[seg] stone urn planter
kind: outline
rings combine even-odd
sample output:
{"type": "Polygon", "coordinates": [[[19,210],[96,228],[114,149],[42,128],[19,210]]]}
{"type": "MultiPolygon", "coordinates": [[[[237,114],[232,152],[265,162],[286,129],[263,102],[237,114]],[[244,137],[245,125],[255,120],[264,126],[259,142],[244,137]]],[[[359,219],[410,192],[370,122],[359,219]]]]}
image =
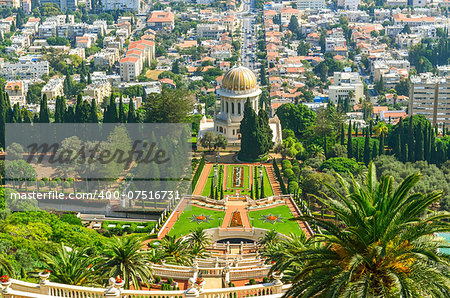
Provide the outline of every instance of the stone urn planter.
{"type": "Polygon", "coordinates": [[[40,284],[44,284],[48,282],[48,278],[49,278],[51,272],[49,272],[51,271],[47,269],[45,270],[44,271],[39,273],[39,277],[41,280],[40,279],[40,284]]]}
{"type": "Polygon", "coordinates": [[[114,286],[116,289],[120,289],[123,288],[124,284],[125,286],[125,281],[121,278],[120,277],[116,277],[115,281],[114,286]]]}
{"type": "Polygon", "coordinates": [[[0,277],[0,283],[2,287],[2,293],[7,293],[9,290],[11,285],[11,281],[8,275],[4,275],[0,277]]]}

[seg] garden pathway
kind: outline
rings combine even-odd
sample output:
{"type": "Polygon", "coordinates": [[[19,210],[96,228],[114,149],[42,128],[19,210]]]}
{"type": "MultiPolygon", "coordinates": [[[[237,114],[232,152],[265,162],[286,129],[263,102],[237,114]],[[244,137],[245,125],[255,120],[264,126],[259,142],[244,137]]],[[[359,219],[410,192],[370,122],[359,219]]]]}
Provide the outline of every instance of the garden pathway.
{"type": "Polygon", "coordinates": [[[206,163],[204,167],[193,192],[193,195],[201,195],[202,193],[202,191],[207,181],[210,171],[213,166],[214,165],[210,163],[206,163]]]}
{"type": "Polygon", "coordinates": [[[231,222],[233,212],[237,210],[238,211],[240,212],[243,228],[251,228],[247,210],[247,202],[243,201],[228,201],[226,204],[226,210],[223,222],[222,223],[222,228],[228,228],[230,225],[230,220],[231,222]]]}
{"type": "MultiPolygon", "coordinates": [[[[286,204],[289,208],[294,217],[297,217],[301,215],[299,214],[291,201],[291,199],[286,199],[286,204]]],[[[309,229],[308,229],[303,221],[297,221],[300,227],[304,232],[306,234],[307,238],[309,238],[313,236],[309,229]]]]}
{"type": "Polygon", "coordinates": [[[273,193],[274,191],[274,195],[282,195],[281,187],[279,183],[276,178],[273,167],[272,165],[265,165],[269,180],[272,187],[273,193]]]}

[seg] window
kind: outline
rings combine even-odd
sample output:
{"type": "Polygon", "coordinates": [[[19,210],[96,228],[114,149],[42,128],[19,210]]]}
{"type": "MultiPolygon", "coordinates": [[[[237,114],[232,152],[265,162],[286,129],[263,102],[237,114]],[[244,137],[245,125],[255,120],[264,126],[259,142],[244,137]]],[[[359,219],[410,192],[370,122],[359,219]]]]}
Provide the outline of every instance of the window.
{"type": "MultiPolygon", "coordinates": [[[[238,103],[238,113],[240,116],[241,112],[241,103],[238,103]]],[[[234,133],[233,132],[233,134],[234,134],[234,133]]]]}
{"type": "Polygon", "coordinates": [[[230,103],[226,102],[226,113],[229,113],[229,104],[230,103]]]}
{"type": "Polygon", "coordinates": [[[231,113],[234,114],[235,109],[234,108],[234,104],[232,101],[231,106],[231,113]]]}

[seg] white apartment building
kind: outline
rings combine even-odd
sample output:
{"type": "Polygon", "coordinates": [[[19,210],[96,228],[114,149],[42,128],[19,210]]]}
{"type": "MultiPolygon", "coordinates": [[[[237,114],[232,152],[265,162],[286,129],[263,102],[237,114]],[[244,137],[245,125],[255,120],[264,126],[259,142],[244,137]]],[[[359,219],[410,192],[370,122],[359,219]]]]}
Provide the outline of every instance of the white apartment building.
{"type": "Polygon", "coordinates": [[[346,46],[346,39],[344,38],[339,38],[329,37],[327,38],[326,39],[326,44],[325,48],[326,52],[330,52],[335,51],[335,48],[345,48],[346,46]]]}
{"type": "Polygon", "coordinates": [[[84,93],[88,96],[93,100],[96,100],[97,103],[101,103],[104,99],[105,98],[110,96],[111,94],[111,86],[110,82],[106,79],[101,79],[103,80],[97,80],[95,81],[84,89],[84,93]]]}
{"type": "Polygon", "coordinates": [[[424,115],[433,125],[442,125],[445,123],[446,126],[450,125],[450,76],[443,77],[435,76],[431,73],[423,73],[419,75],[411,77],[409,107],[409,115],[424,115]]]}
{"type": "Polygon", "coordinates": [[[344,102],[348,97],[351,105],[359,103],[360,98],[364,98],[364,87],[358,72],[334,72],[334,84],[329,87],[329,100],[334,102],[336,105],[340,102],[344,102]],[[350,96],[352,92],[353,96],[350,96]]]}
{"type": "Polygon", "coordinates": [[[119,60],[119,50],[115,48],[107,48],[105,49],[104,49],[100,52],[95,54],[94,57],[94,65],[100,67],[107,67],[111,66],[116,62],[119,60]]]}
{"type": "Polygon", "coordinates": [[[64,96],[64,87],[63,82],[65,81],[61,78],[54,78],[49,80],[47,84],[43,87],[41,91],[42,95],[46,95],[48,100],[55,98],[58,96],[64,96]]]}
{"type": "Polygon", "coordinates": [[[338,0],[338,7],[341,7],[345,9],[352,10],[357,10],[359,5],[360,5],[360,0],[338,0]]]}
{"type": "Polygon", "coordinates": [[[326,6],[325,0],[297,0],[297,9],[302,10],[308,10],[306,9],[315,10],[324,9],[326,6]]]}
{"type": "Polygon", "coordinates": [[[107,11],[116,10],[131,10],[137,12],[139,11],[140,7],[140,0],[102,0],[103,10],[107,11]]]}
{"type": "Polygon", "coordinates": [[[198,37],[202,38],[211,39],[219,39],[220,35],[225,32],[226,28],[224,26],[217,24],[198,24],[197,27],[197,31],[198,37]]]}
{"type": "Polygon", "coordinates": [[[140,73],[141,72],[140,65],[140,59],[136,57],[125,57],[120,60],[120,72],[121,80],[126,82],[135,81],[137,77],[140,73]]]}
{"type": "Polygon", "coordinates": [[[8,80],[16,79],[18,76],[22,79],[33,80],[37,80],[41,78],[45,74],[49,74],[49,61],[40,61],[38,62],[22,62],[12,63],[8,62],[0,65],[0,76],[8,80]]]}

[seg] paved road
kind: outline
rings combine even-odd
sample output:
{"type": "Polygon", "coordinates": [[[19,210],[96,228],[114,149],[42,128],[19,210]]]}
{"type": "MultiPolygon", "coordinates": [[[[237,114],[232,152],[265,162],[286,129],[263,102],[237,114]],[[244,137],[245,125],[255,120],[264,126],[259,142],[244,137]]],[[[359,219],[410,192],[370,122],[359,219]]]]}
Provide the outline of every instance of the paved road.
{"type": "Polygon", "coordinates": [[[243,5],[242,11],[238,13],[238,18],[242,19],[242,25],[241,36],[242,40],[241,51],[241,61],[242,65],[247,67],[253,70],[257,70],[256,63],[256,32],[255,28],[256,16],[256,12],[254,12],[254,0],[244,0],[243,5]]]}

